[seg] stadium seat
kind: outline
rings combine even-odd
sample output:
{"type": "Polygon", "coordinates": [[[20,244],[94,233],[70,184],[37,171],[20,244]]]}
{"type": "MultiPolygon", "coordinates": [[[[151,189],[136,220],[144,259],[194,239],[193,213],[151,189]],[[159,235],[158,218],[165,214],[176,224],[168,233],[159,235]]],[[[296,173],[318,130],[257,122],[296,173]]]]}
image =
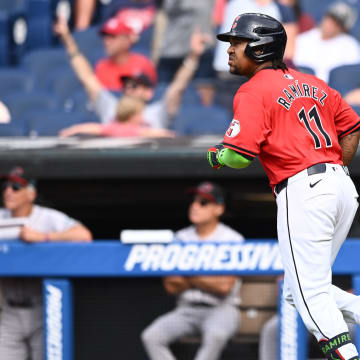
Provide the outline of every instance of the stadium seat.
{"type": "Polygon", "coordinates": [[[12,123],[6,124],[0,124],[0,137],[21,136],[26,136],[26,128],[21,124],[15,124],[11,122],[12,123]]]}
{"type": "Polygon", "coordinates": [[[48,90],[56,95],[59,99],[61,103],[60,105],[63,106],[69,98],[79,91],[84,90],[82,85],[74,73],[69,67],[65,66],[66,67],[60,67],[55,70],[49,74],[44,81],[43,88],[48,90]]]}
{"type": "Polygon", "coordinates": [[[98,33],[100,27],[96,26],[94,26],[82,31],[74,31],[73,35],[78,45],[80,50],[87,58],[93,65],[101,58],[105,56],[105,52],[103,46],[102,40],[98,33]]]}
{"type": "Polygon", "coordinates": [[[337,90],[343,95],[356,88],[360,87],[360,64],[356,64],[352,65],[346,65],[335,68],[330,71],[329,78],[328,82],[330,86],[337,90]]]}
{"type": "Polygon", "coordinates": [[[196,105],[189,105],[181,108],[179,113],[174,120],[174,126],[173,128],[178,135],[193,135],[216,134],[223,134],[229,125],[232,118],[228,111],[222,107],[215,105],[207,107],[196,105]]]}
{"type": "Polygon", "coordinates": [[[297,66],[297,70],[303,73],[308,74],[315,75],[315,71],[312,68],[304,66],[297,66]]]}
{"type": "Polygon", "coordinates": [[[8,12],[9,12],[20,9],[25,9],[27,5],[27,0],[1,0],[0,3],[0,10],[2,10],[8,12]]]}
{"type": "Polygon", "coordinates": [[[28,45],[29,49],[32,49],[44,47],[50,47],[59,42],[58,38],[54,34],[52,30],[53,21],[57,14],[62,14],[71,24],[72,16],[73,0],[28,0],[28,12],[29,34],[28,45]]]}
{"type": "Polygon", "coordinates": [[[18,122],[22,120],[28,113],[32,111],[36,111],[55,110],[59,108],[59,103],[57,98],[53,95],[46,92],[42,92],[38,91],[39,92],[25,93],[26,92],[13,94],[6,97],[4,97],[3,101],[8,108],[12,116],[13,121],[18,122]]]}
{"type": "Polygon", "coordinates": [[[0,68],[0,98],[3,98],[14,93],[20,92],[24,92],[29,93],[34,89],[34,76],[27,71],[13,67],[8,67],[10,68],[4,67],[6,68],[0,68]]]}
{"type": "Polygon", "coordinates": [[[25,52],[27,44],[27,24],[25,10],[21,9],[10,11],[0,10],[0,66],[7,66],[11,64],[17,64],[25,52]]]}
{"type": "Polygon", "coordinates": [[[51,76],[54,71],[60,68],[66,68],[70,69],[70,65],[68,59],[68,57],[64,49],[60,48],[45,48],[31,51],[24,56],[21,62],[21,66],[34,74],[36,80],[39,87],[44,87],[46,83],[48,76],[51,76]]]}
{"type": "Polygon", "coordinates": [[[153,36],[154,26],[150,26],[150,27],[146,29],[140,34],[138,42],[134,44],[133,48],[132,46],[132,51],[140,53],[148,57],[151,57],[152,44],[152,40],[153,36]]]}
{"type": "Polygon", "coordinates": [[[189,85],[185,90],[183,95],[182,106],[193,105],[201,105],[201,99],[199,94],[195,86],[193,85],[189,85]]]}
{"type": "Polygon", "coordinates": [[[33,135],[42,136],[57,136],[60,130],[66,128],[75,124],[84,123],[90,121],[81,113],[68,113],[56,111],[44,111],[38,112],[29,113],[26,118],[26,122],[28,127],[29,134],[33,135]]]}

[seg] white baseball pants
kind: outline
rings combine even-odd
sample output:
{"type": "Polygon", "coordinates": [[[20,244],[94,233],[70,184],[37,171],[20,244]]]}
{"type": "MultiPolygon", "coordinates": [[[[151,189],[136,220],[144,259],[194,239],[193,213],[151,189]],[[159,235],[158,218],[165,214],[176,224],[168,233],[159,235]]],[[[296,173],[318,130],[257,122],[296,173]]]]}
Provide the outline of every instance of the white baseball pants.
{"type": "Polygon", "coordinates": [[[343,318],[351,322],[360,323],[360,297],[345,292],[331,284],[332,276],[331,267],[347,235],[358,207],[358,194],[351,179],[340,165],[326,164],[326,172],[312,175],[308,175],[307,169],[302,171],[288,179],[288,185],[276,197],[278,211],[277,222],[279,245],[285,273],[284,295],[289,302],[294,304],[299,312],[307,328],[319,340],[330,339],[349,330],[343,318]]]}

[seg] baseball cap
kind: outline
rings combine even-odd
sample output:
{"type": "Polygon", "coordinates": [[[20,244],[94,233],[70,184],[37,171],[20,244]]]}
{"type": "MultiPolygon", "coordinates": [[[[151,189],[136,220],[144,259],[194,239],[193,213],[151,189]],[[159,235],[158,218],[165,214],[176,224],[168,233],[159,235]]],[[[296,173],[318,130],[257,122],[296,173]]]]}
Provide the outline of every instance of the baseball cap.
{"type": "Polygon", "coordinates": [[[351,29],[355,23],[357,18],[357,14],[356,10],[346,3],[341,1],[333,4],[327,9],[326,14],[326,15],[330,16],[342,26],[345,31],[347,31],[351,30],[351,29]]]}
{"type": "Polygon", "coordinates": [[[124,75],[120,76],[120,78],[121,82],[125,85],[126,82],[130,81],[136,84],[142,85],[150,88],[155,87],[155,84],[153,80],[151,80],[149,76],[144,73],[137,73],[139,74],[128,75],[124,75]]]}
{"type": "Polygon", "coordinates": [[[13,168],[6,174],[0,175],[0,179],[2,180],[6,180],[18,183],[24,186],[31,185],[35,185],[36,181],[27,173],[26,174],[24,170],[21,166],[17,166],[13,168]]]}
{"type": "Polygon", "coordinates": [[[122,34],[128,35],[132,34],[136,34],[136,30],[127,23],[116,17],[113,17],[106,21],[100,29],[100,35],[114,35],[114,36],[122,34]]]}
{"type": "Polygon", "coordinates": [[[223,189],[218,185],[211,182],[203,182],[194,188],[190,188],[187,192],[192,194],[196,194],[216,203],[223,204],[224,204],[225,200],[225,195],[223,189]]]}

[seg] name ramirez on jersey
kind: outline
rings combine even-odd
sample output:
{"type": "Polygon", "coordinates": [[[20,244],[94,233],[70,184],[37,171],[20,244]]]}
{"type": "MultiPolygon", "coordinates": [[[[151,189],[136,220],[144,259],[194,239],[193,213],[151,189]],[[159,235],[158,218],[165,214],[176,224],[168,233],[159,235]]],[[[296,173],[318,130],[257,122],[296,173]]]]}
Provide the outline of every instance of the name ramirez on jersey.
{"type": "Polygon", "coordinates": [[[285,95],[284,97],[282,96],[277,99],[277,102],[281,105],[287,110],[290,109],[293,102],[300,98],[311,98],[319,102],[324,107],[324,101],[328,95],[325,91],[314,86],[308,85],[307,83],[303,83],[299,84],[298,80],[296,80],[287,86],[289,87],[282,90],[285,95]]]}

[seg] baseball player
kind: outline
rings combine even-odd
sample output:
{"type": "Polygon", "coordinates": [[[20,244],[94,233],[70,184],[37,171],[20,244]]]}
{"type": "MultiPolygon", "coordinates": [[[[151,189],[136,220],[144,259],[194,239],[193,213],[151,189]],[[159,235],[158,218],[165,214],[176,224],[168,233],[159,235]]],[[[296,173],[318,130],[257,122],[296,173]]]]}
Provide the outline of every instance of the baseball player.
{"type": "MultiPolygon", "coordinates": [[[[0,240],[12,240],[21,239],[27,243],[66,241],[80,241],[87,242],[93,239],[90,231],[83,225],[59,211],[34,204],[37,194],[34,181],[20,167],[16,167],[7,174],[1,176],[2,181],[2,195],[4,206],[0,211],[0,240]]],[[[43,356],[43,330],[42,284],[40,278],[1,278],[1,291],[3,298],[3,303],[0,321],[0,359],[9,360],[41,360],[43,356]]]]}
{"type": "Polygon", "coordinates": [[[316,338],[325,356],[329,359],[355,360],[359,358],[358,351],[352,342],[344,318],[351,322],[360,323],[360,297],[348,293],[331,284],[331,267],[351,225],[358,206],[358,194],[346,168],[358,148],[360,124],[360,119],[339,94],[320,79],[287,68],[283,61],[287,37],[283,25],[273,18],[262,14],[248,13],[236,17],[230,31],[216,36],[221,41],[230,42],[228,51],[230,72],[248,77],[248,81],[240,87],[234,98],[234,117],[224,137],[223,143],[208,149],[208,161],[213,168],[218,169],[224,166],[235,168],[246,168],[256,156],[261,161],[275,195],[278,209],[277,222],[279,244],[285,273],[285,298],[297,308],[307,328],[316,338]]]}

